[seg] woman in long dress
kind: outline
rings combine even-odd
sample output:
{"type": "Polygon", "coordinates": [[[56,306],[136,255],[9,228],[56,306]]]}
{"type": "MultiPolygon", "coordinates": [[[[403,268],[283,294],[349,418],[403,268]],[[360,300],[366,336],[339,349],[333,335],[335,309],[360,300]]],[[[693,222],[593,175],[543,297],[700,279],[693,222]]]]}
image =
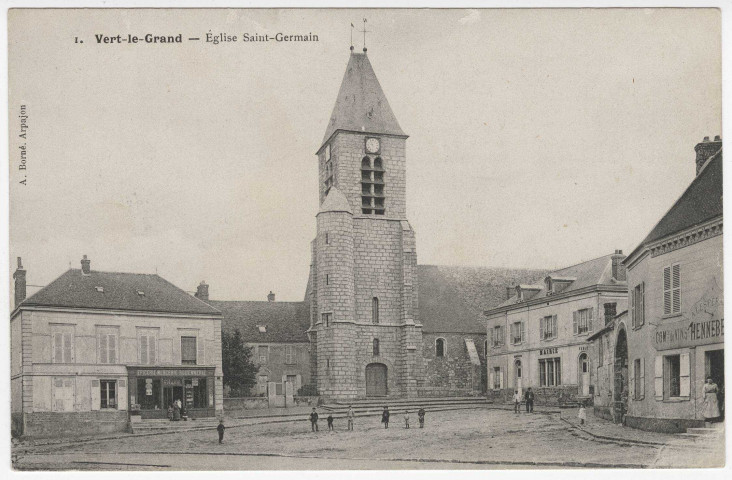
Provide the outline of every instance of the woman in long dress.
{"type": "Polygon", "coordinates": [[[712,378],[708,377],[703,388],[704,397],[703,416],[708,427],[713,419],[720,417],[720,413],[717,393],[718,395],[718,386],[714,383],[712,378]]]}

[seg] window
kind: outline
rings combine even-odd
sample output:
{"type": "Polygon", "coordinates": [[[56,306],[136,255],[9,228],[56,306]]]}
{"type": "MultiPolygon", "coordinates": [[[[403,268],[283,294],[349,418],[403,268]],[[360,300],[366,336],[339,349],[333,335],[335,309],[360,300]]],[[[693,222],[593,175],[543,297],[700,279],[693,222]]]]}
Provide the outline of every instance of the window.
{"type": "Polygon", "coordinates": [[[663,356],[660,355],[655,357],[655,378],[654,382],[655,396],[656,400],[683,399],[690,399],[690,357],[689,353],[681,353],[679,354],[663,356]]]}
{"type": "Polygon", "coordinates": [[[645,318],[645,293],[644,282],[636,285],[631,293],[631,323],[633,328],[639,328],[644,324],[645,318]]]}
{"type": "Polygon", "coordinates": [[[644,375],[642,359],[635,359],[633,365],[633,371],[631,372],[632,376],[631,380],[633,389],[633,394],[632,396],[634,400],[641,400],[644,396],[644,375]]]}
{"type": "Polygon", "coordinates": [[[664,315],[670,315],[680,313],[680,305],[681,301],[680,296],[680,264],[675,264],[664,268],[663,283],[664,315]]]}
{"type": "Polygon", "coordinates": [[[267,346],[260,345],[259,347],[258,345],[258,353],[259,363],[261,364],[265,364],[269,361],[268,360],[269,347],[267,346]]]}
{"type": "Polygon", "coordinates": [[[681,379],[680,370],[680,355],[672,355],[666,357],[666,368],[668,381],[666,382],[668,386],[668,397],[677,397],[681,396],[681,392],[680,383],[681,379]]]}
{"type": "Polygon", "coordinates": [[[361,166],[361,176],[362,210],[362,214],[368,214],[385,215],[384,181],[384,175],[383,162],[380,157],[375,158],[372,165],[370,157],[367,156],[362,159],[361,166]]]}
{"type": "Polygon", "coordinates": [[[617,303],[605,303],[604,308],[605,314],[604,312],[605,326],[614,319],[617,314],[617,303]]]}
{"type": "Polygon", "coordinates": [[[329,279],[330,278],[328,273],[327,275],[326,273],[326,285],[329,285],[330,284],[329,279]]]}
{"type": "Polygon", "coordinates": [[[379,300],[377,297],[373,297],[372,300],[372,323],[377,324],[379,323],[379,300]]]}
{"type": "Polygon", "coordinates": [[[73,342],[74,338],[73,325],[56,325],[52,327],[53,357],[53,363],[73,363],[74,359],[74,347],[73,342]]]}
{"type": "Polygon", "coordinates": [[[194,365],[197,363],[196,352],[197,354],[196,343],[196,337],[182,336],[181,339],[181,363],[185,365],[194,365]]]}
{"type": "Polygon", "coordinates": [[[493,389],[500,389],[502,388],[503,380],[503,375],[502,371],[500,367],[494,367],[492,375],[491,374],[492,378],[493,389]]]}
{"type": "Polygon", "coordinates": [[[144,365],[154,365],[157,361],[157,330],[153,329],[139,329],[138,335],[139,362],[144,365]]]}
{"type": "Polygon", "coordinates": [[[445,340],[441,338],[437,338],[435,344],[435,353],[436,357],[444,357],[445,355],[445,340]]]}
{"type": "Polygon", "coordinates": [[[379,356],[379,347],[380,347],[379,343],[379,339],[373,339],[373,356],[379,356]]]}
{"type": "Polygon", "coordinates": [[[487,339],[484,343],[484,353],[487,358],[488,355],[488,341],[487,339]]]}
{"type": "Polygon", "coordinates": [[[497,324],[493,329],[489,330],[491,339],[492,339],[492,343],[493,347],[498,347],[504,345],[504,338],[503,327],[497,324]]]}
{"type": "Polygon", "coordinates": [[[258,392],[261,394],[266,394],[267,392],[268,375],[260,375],[257,380],[257,384],[258,392]]]}
{"type": "Polygon", "coordinates": [[[74,377],[54,377],[53,382],[53,411],[64,412],[74,411],[75,401],[75,381],[74,377]]]}
{"type": "Polygon", "coordinates": [[[117,409],[116,385],[116,381],[106,380],[100,380],[101,400],[101,408],[113,409],[117,409]]]}
{"type": "Polygon", "coordinates": [[[546,316],[540,319],[540,340],[548,340],[556,338],[557,334],[557,315],[551,316],[546,316]]]}
{"type": "MultiPolygon", "coordinates": [[[[158,379],[137,377],[137,402],[140,406],[140,409],[153,410],[157,407],[162,408],[159,404],[161,396],[161,380],[158,379]]],[[[163,406],[167,408],[167,404],[163,406]]]]}
{"type": "Polygon", "coordinates": [[[548,387],[561,385],[561,372],[560,357],[555,358],[541,359],[539,361],[540,385],[542,387],[548,387]]]}
{"type": "Polygon", "coordinates": [[[296,363],[295,359],[295,355],[294,346],[290,345],[286,345],[285,348],[285,363],[288,364],[294,364],[296,363]]]}
{"type": "Polygon", "coordinates": [[[524,322],[515,322],[511,324],[511,342],[513,345],[520,344],[524,342],[525,329],[524,328],[524,322]]]}
{"type": "Polygon", "coordinates": [[[573,317],[573,335],[580,335],[585,334],[592,330],[593,325],[594,308],[592,308],[579,310],[574,312],[573,317]]]}
{"type": "Polygon", "coordinates": [[[198,408],[204,408],[208,407],[208,397],[207,382],[205,377],[199,378],[185,379],[186,398],[186,402],[189,407],[198,408]]]}
{"type": "Polygon", "coordinates": [[[332,313],[323,313],[322,316],[322,322],[324,327],[329,327],[331,321],[332,315],[332,313]]]}
{"type": "Polygon", "coordinates": [[[97,362],[103,364],[114,364],[118,363],[118,331],[116,327],[97,327],[97,362]]]}

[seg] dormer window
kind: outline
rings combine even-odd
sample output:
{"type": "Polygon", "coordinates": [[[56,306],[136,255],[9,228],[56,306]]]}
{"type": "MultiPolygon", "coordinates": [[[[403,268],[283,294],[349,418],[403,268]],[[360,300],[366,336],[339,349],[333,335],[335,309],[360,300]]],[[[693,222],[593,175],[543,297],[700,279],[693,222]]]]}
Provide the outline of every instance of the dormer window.
{"type": "Polygon", "coordinates": [[[95,289],[96,291],[100,293],[104,293],[104,288],[100,286],[96,286],[95,289]]]}
{"type": "Polygon", "coordinates": [[[267,331],[267,326],[265,325],[257,325],[259,333],[266,333],[267,331]]]}
{"type": "Polygon", "coordinates": [[[140,290],[137,290],[137,295],[141,297],[145,297],[145,292],[140,290]]]}

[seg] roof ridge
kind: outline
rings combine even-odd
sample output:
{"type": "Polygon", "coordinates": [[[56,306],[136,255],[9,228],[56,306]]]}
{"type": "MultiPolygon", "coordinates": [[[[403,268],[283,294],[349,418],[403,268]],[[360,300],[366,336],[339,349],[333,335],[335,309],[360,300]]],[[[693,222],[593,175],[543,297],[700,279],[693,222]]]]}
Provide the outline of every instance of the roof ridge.
{"type": "Polygon", "coordinates": [[[610,257],[615,254],[607,254],[601,256],[589,259],[564,267],[554,270],[550,271],[549,274],[556,273],[560,272],[560,271],[579,266],[580,265],[604,258],[605,257],[610,257]]]}
{"type": "MultiPolygon", "coordinates": [[[[149,273],[129,272],[115,271],[103,270],[93,269],[89,271],[92,273],[121,274],[124,275],[136,275],[153,276],[157,276],[162,279],[157,273],[149,273]]],[[[83,271],[79,268],[69,268],[65,273],[69,271],[83,271]]]]}
{"type": "Polygon", "coordinates": [[[222,312],[194,295],[192,295],[174,284],[163,277],[162,277],[157,274],[151,274],[158,278],[180,292],[184,294],[198,302],[203,304],[221,314],[222,312]]]}

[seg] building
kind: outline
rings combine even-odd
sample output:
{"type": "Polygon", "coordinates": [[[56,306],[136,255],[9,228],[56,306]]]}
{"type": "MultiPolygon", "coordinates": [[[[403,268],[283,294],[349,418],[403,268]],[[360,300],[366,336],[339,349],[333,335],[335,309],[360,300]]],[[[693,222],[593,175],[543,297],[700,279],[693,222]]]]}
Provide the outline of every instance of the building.
{"type": "Polygon", "coordinates": [[[620,410],[615,408],[615,401],[614,396],[616,380],[627,377],[627,355],[620,354],[617,372],[615,368],[615,356],[616,352],[615,345],[616,336],[615,326],[621,323],[627,323],[627,310],[622,312],[606,323],[603,327],[587,338],[589,344],[591,365],[594,365],[595,378],[593,403],[594,415],[620,423],[620,410]],[[626,361],[622,361],[624,357],[626,361]]]}
{"type": "Polygon", "coordinates": [[[616,385],[616,399],[621,402],[623,390],[628,393],[626,424],[642,429],[678,432],[703,423],[703,386],[706,377],[711,377],[721,390],[720,405],[724,403],[723,223],[722,140],[717,136],[712,142],[707,136],[695,149],[696,176],[687,189],[624,262],[627,266],[630,308],[628,317],[616,325],[616,357],[621,357],[629,372],[616,385]]]}
{"type": "Polygon", "coordinates": [[[271,292],[267,297],[267,301],[224,301],[208,300],[208,285],[201,283],[195,295],[222,312],[222,332],[231,334],[236,330],[240,331],[245,341],[245,345],[253,349],[253,361],[259,365],[256,388],[249,393],[256,395],[267,395],[270,381],[280,385],[288,381],[292,386],[294,394],[298,394],[302,387],[310,385],[310,344],[307,336],[310,320],[309,308],[305,302],[275,302],[275,294],[271,292]]]}
{"type": "Polygon", "coordinates": [[[550,273],[538,284],[520,284],[507,292],[508,299],[497,307],[486,311],[488,350],[487,370],[488,375],[489,397],[501,401],[508,401],[516,389],[521,393],[529,386],[535,392],[537,404],[556,404],[573,403],[579,400],[592,401],[596,379],[586,338],[602,328],[616,316],[616,312],[626,310],[627,286],[622,252],[618,250],[614,253],[550,273]]]}
{"type": "Polygon", "coordinates": [[[223,414],[223,400],[221,358],[221,312],[156,275],[96,271],[91,269],[91,261],[84,256],[80,269],[71,269],[30,297],[25,299],[26,275],[19,258],[15,275],[16,306],[11,315],[11,395],[13,430],[18,434],[41,436],[94,433],[126,430],[130,412],[139,412],[142,418],[166,418],[166,406],[177,399],[182,399],[192,417],[208,417],[223,414]]]}
{"type": "Polygon", "coordinates": [[[503,285],[518,275],[533,276],[537,271],[417,265],[416,236],[406,216],[406,135],[399,125],[364,50],[360,53],[351,53],[333,111],[317,155],[319,172],[319,211],[316,217],[317,235],[311,244],[312,262],[305,303],[310,307],[311,377],[319,395],[329,399],[347,399],[371,397],[406,397],[481,394],[484,390],[485,334],[481,312],[502,299],[503,285]]]}

